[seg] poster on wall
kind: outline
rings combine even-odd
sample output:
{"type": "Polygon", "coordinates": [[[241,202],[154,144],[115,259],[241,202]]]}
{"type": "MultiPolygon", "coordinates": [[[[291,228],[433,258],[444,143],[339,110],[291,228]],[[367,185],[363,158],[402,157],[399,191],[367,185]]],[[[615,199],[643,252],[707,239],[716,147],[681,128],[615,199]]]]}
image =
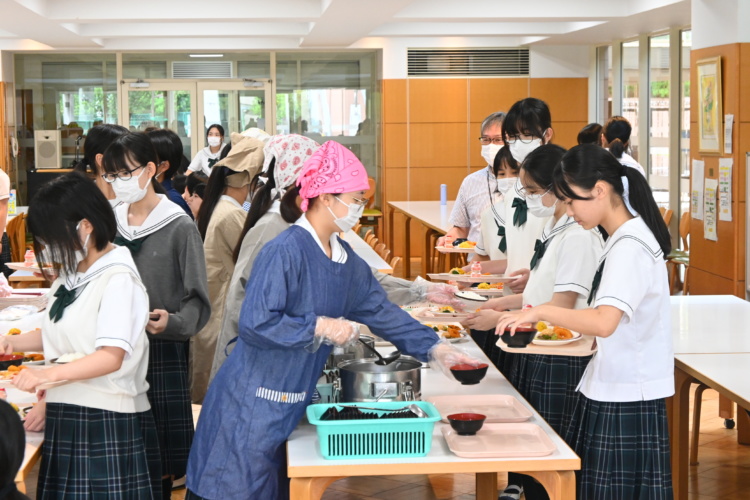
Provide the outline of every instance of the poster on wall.
{"type": "Polygon", "coordinates": [[[691,199],[691,218],[701,220],[703,219],[703,202],[704,168],[704,162],[701,160],[692,160],[692,176],[691,199]]]}
{"type": "Polygon", "coordinates": [[[698,84],[698,110],[699,152],[704,153],[712,153],[719,154],[722,143],[722,99],[721,76],[721,56],[699,60],[696,64],[698,84]]]}
{"type": "Polygon", "coordinates": [[[716,204],[717,195],[718,181],[715,179],[705,179],[704,206],[704,238],[707,240],[717,241],[717,202],[716,204]]]}
{"type": "Polygon", "coordinates": [[[719,206],[719,221],[732,221],[732,180],[733,158],[721,158],[719,161],[719,175],[718,184],[719,206]]]}
{"type": "Polygon", "coordinates": [[[725,115],[724,138],[724,155],[732,155],[732,135],[733,129],[734,115],[732,114],[725,115]]]}

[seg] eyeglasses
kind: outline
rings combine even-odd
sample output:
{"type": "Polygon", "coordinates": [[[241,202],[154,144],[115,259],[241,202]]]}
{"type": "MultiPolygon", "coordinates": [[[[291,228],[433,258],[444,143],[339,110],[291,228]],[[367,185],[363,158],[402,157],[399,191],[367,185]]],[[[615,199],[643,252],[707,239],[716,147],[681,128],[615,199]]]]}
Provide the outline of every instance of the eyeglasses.
{"type": "Polygon", "coordinates": [[[539,138],[532,136],[528,136],[517,135],[513,136],[509,136],[507,140],[507,144],[513,144],[517,141],[519,141],[524,144],[529,144],[539,138]]]}
{"type": "MultiPolygon", "coordinates": [[[[369,199],[365,198],[363,198],[365,199],[352,197],[352,203],[364,207],[366,207],[369,201],[369,199]]],[[[344,202],[337,196],[335,196],[336,199],[342,203],[347,206],[350,206],[344,202]]]]}
{"type": "Polygon", "coordinates": [[[551,186],[549,189],[542,193],[529,193],[525,187],[521,186],[519,190],[520,194],[522,194],[524,198],[529,199],[537,199],[541,198],[547,194],[551,192],[552,188],[551,186]]]}
{"type": "Polygon", "coordinates": [[[505,144],[502,137],[493,137],[481,136],[483,137],[479,137],[479,140],[482,145],[488,145],[490,144],[501,145],[505,144]]]}
{"type": "Polygon", "coordinates": [[[121,170],[115,173],[106,173],[101,176],[105,181],[109,183],[113,183],[118,178],[125,181],[132,179],[132,173],[141,168],[146,168],[146,166],[142,165],[129,170],[127,169],[121,170]]]}

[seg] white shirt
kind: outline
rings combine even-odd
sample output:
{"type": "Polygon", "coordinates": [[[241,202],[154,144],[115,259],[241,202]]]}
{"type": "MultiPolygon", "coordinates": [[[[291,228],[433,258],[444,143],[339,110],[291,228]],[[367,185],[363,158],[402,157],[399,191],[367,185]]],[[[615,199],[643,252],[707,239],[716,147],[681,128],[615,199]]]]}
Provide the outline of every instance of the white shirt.
{"type": "Polygon", "coordinates": [[[672,344],[670,298],[666,267],[663,253],[654,236],[641,218],[637,217],[623,224],[607,241],[599,263],[604,262],[601,284],[595,294],[594,308],[605,305],[614,307],[624,312],[616,331],[608,337],[597,339],[598,351],[588,366],[578,387],[586,397],[597,401],[628,402],[665,398],[674,395],[674,356],[672,344]]]}
{"type": "MultiPolygon", "coordinates": [[[[347,261],[347,254],[340,242],[337,233],[333,233],[330,237],[331,257],[332,261],[343,264],[347,261]]],[[[315,230],[306,217],[306,214],[303,213],[301,217],[295,222],[295,225],[300,226],[311,234],[321,250],[325,253],[325,250],[315,230]]]]}
{"type": "Polygon", "coordinates": [[[500,201],[502,195],[497,186],[497,179],[490,165],[486,167],[465,177],[461,185],[449,219],[450,224],[457,227],[469,228],[467,239],[474,242],[478,241],[480,232],[481,216],[485,208],[500,201]]]}
{"type": "MultiPolygon", "coordinates": [[[[646,177],[645,169],[631,156],[623,151],[621,158],[616,158],[620,163],[621,165],[636,169],[645,177],[646,177]]],[[[610,148],[604,148],[608,150],[610,148]]]]}
{"type": "Polygon", "coordinates": [[[122,348],[126,354],[120,369],[107,375],[80,381],[49,389],[46,396],[49,402],[67,403],[125,413],[140,412],[150,409],[146,393],[148,386],[145,378],[148,360],[148,342],[145,331],[149,310],[149,303],[146,291],[140,281],[138,272],[129,250],[123,247],[117,247],[98,259],[86,272],[58,278],[52,285],[49,297],[50,307],[54,302],[54,293],[62,284],[69,290],[75,290],[78,296],[65,310],[62,318],[54,323],[45,312],[42,330],[45,358],[53,359],[64,354],[78,352],[88,355],[105,346],[122,348]]]}
{"type": "Polygon", "coordinates": [[[503,199],[485,209],[481,217],[480,232],[476,247],[476,254],[487,256],[492,260],[502,260],[506,258],[506,254],[498,249],[502,238],[498,235],[499,227],[504,227],[506,210],[504,199],[503,199]]]}
{"type": "Polygon", "coordinates": [[[586,309],[592,282],[605,243],[597,230],[585,230],[571,217],[564,215],[556,221],[552,217],[544,229],[540,240],[547,243],[545,253],[531,272],[527,285],[523,293],[523,305],[538,306],[550,301],[555,293],[574,291],[579,294],[574,309],[586,309]]]}
{"type": "MultiPolygon", "coordinates": [[[[517,180],[514,188],[507,192],[505,203],[506,217],[505,221],[507,248],[507,275],[520,269],[529,268],[529,264],[534,252],[535,240],[540,237],[550,217],[539,218],[527,211],[527,222],[518,228],[513,223],[513,218],[516,210],[512,205],[514,198],[524,199],[521,189],[520,180],[517,180]]],[[[504,295],[514,294],[508,285],[504,289],[504,295]]]]}
{"type": "Polygon", "coordinates": [[[204,148],[198,152],[189,165],[188,170],[195,172],[201,172],[208,176],[210,176],[212,169],[209,165],[209,160],[218,160],[222,152],[228,144],[222,143],[218,153],[212,153],[209,147],[204,148]]]}

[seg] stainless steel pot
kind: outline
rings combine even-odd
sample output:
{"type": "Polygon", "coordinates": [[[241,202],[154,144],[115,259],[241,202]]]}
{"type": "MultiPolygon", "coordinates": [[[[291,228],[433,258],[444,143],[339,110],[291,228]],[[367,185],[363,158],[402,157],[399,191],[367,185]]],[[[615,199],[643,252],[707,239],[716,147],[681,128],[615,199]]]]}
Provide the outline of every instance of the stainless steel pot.
{"type": "MultiPolygon", "coordinates": [[[[368,358],[376,358],[372,351],[366,349],[359,341],[350,345],[339,347],[334,347],[331,352],[324,368],[326,370],[332,370],[338,367],[341,362],[350,360],[368,358]]],[[[360,339],[371,347],[375,347],[375,341],[374,337],[365,335],[360,335],[360,339]]]]}
{"type": "Polygon", "coordinates": [[[408,356],[402,356],[391,364],[382,366],[369,359],[362,359],[346,361],[339,364],[339,382],[341,393],[341,400],[345,402],[374,402],[379,395],[381,401],[409,401],[421,399],[421,362],[408,356]]]}

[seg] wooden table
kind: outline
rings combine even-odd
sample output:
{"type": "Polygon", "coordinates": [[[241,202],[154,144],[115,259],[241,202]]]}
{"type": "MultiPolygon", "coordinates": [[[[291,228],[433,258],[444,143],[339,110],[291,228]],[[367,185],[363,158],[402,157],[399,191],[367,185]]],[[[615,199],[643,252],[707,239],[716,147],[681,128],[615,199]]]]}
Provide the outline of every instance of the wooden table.
{"type": "Polygon", "coordinates": [[[389,239],[388,243],[392,246],[394,241],[394,213],[401,213],[404,217],[404,274],[406,279],[410,279],[411,274],[410,261],[410,248],[411,230],[410,223],[413,218],[422,224],[424,245],[422,256],[422,269],[425,274],[428,268],[427,262],[429,254],[429,239],[430,231],[435,231],[444,235],[454,226],[448,221],[455,201],[448,201],[446,205],[440,205],[440,201],[394,201],[388,203],[389,208],[388,215],[389,239]]]}
{"type": "Polygon", "coordinates": [[[8,279],[9,283],[12,287],[20,289],[31,288],[41,288],[50,285],[43,277],[33,275],[34,273],[27,271],[15,271],[8,279]]]}
{"type": "Polygon", "coordinates": [[[393,274],[393,268],[367,243],[357,234],[355,232],[350,230],[344,234],[343,239],[351,246],[355,253],[363,259],[371,268],[376,269],[382,273],[389,274],[393,274]]]}
{"type": "Polygon", "coordinates": [[[580,469],[580,459],[518,393],[512,386],[486,358],[479,347],[472,342],[460,344],[473,356],[484,360],[490,364],[486,378],[476,386],[462,386],[456,381],[447,379],[442,373],[433,369],[422,369],[422,400],[428,396],[458,394],[507,394],[517,398],[534,414],[529,422],[539,425],[558,448],[550,456],[533,458],[517,458],[467,459],[456,456],[449,449],[440,431],[441,427],[449,425],[439,422],[435,425],[431,450],[426,457],[407,459],[332,460],[325,460],[321,454],[314,426],[304,423],[293,432],[287,443],[288,474],[291,479],[291,500],[318,500],[330,484],[342,477],[387,475],[476,473],[476,499],[481,500],[497,500],[497,472],[521,472],[533,476],[542,483],[550,494],[550,499],[575,499],[575,480],[574,471],[580,469]]]}
{"type": "Polygon", "coordinates": [[[23,461],[15,479],[17,489],[22,493],[26,493],[26,488],[25,481],[29,474],[40,458],[44,436],[44,432],[27,432],[25,434],[26,438],[25,451],[23,461]]]}

